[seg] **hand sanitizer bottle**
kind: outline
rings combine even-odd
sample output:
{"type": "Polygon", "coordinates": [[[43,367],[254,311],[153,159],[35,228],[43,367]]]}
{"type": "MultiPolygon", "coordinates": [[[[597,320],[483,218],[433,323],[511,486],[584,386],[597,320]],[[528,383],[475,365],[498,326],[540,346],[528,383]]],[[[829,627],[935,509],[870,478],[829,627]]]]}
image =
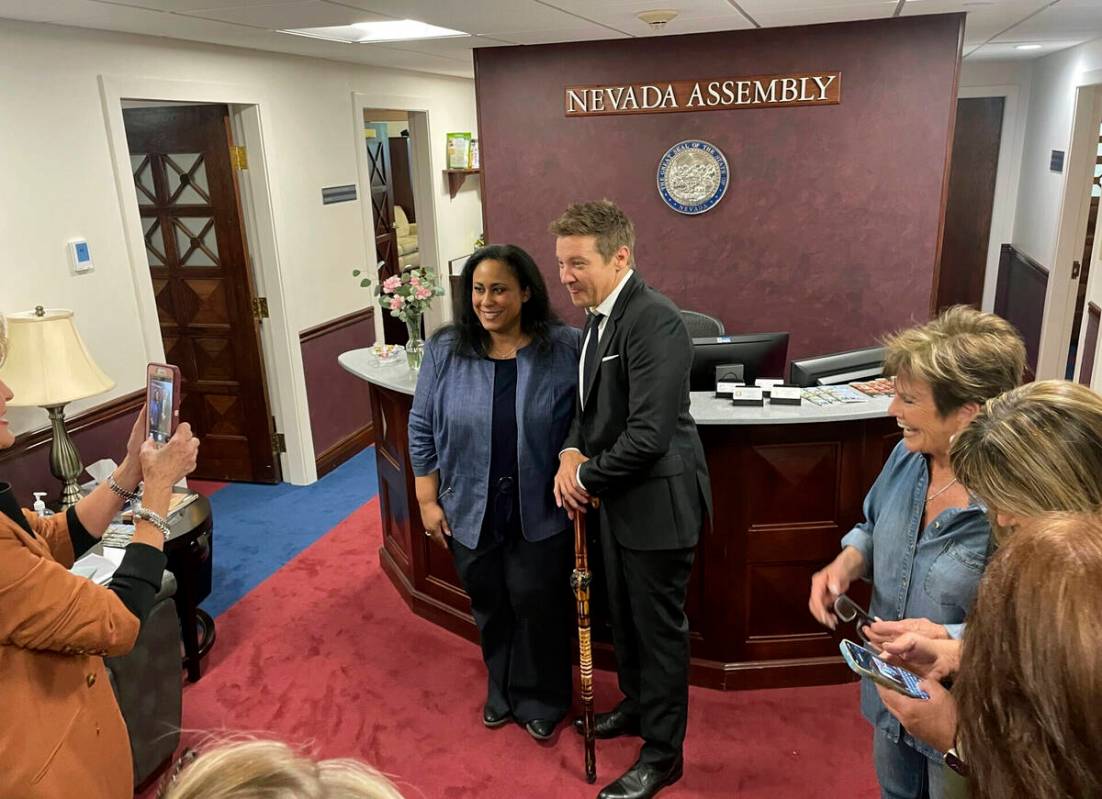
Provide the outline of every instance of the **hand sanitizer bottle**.
{"type": "Polygon", "coordinates": [[[52,511],[48,510],[42,498],[46,496],[47,492],[33,492],[35,497],[33,508],[34,512],[41,517],[52,515],[52,511]]]}

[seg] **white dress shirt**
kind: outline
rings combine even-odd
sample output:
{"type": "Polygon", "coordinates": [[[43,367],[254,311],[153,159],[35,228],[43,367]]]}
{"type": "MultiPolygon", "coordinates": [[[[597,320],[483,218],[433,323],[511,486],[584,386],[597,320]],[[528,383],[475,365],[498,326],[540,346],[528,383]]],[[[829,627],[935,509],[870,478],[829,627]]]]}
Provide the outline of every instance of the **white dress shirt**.
{"type": "MultiPolygon", "coordinates": [[[[601,313],[602,317],[597,326],[597,341],[593,342],[593,346],[598,346],[612,311],[621,292],[634,270],[628,269],[618,283],[604,300],[595,308],[586,309],[591,313],[601,313]]],[[[581,350],[578,369],[579,377],[578,384],[580,401],[584,404],[583,387],[585,356],[587,349],[590,345],[591,334],[586,337],[581,350]]],[[[575,477],[577,484],[586,490],[580,479],[580,473],[581,465],[579,465],[575,477]]],[[[562,453],[570,450],[581,451],[573,447],[568,447],[559,452],[560,458],[562,453]]]]}

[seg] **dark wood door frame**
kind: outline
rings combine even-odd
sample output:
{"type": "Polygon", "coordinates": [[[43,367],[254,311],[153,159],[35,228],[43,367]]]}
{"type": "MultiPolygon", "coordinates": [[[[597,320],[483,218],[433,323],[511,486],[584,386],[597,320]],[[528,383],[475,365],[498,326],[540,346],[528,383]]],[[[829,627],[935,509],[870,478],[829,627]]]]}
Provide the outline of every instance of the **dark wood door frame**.
{"type": "Polygon", "coordinates": [[[236,174],[230,162],[229,108],[224,105],[187,106],[126,109],[123,113],[144,236],[166,360],[179,366],[184,375],[184,399],[181,413],[206,440],[201,452],[199,477],[277,483],[281,477],[280,461],[272,446],[274,421],[270,413],[258,325],[253,313],[254,286],[249,264],[236,174]]]}
{"type": "Polygon", "coordinates": [[[941,255],[936,282],[935,311],[957,303],[981,307],[984,288],[995,199],[995,192],[1005,105],[1004,96],[958,98],[941,255]]]}

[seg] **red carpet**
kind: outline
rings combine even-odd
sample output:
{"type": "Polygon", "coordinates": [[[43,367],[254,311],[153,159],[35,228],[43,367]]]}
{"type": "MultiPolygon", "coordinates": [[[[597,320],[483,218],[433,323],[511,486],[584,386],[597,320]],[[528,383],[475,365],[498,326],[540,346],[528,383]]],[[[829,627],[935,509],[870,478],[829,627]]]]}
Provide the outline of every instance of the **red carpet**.
{"type": "MultiPolygon", "coordinates": [[[[378,566],[380,528],[378,500],[370,501],[218,618],[218,637],[199,683],[186,686],[184,697],[185,744],[217,730],[246,731],[311,746],[321,757],[360,756],[393,777],[407,797],[459,799],[567,799],[589,797],[631,765],[639,745],[635,739],[598,742],[598,784],[584,783],[581,739],[565,727],[549,744],[538,745],[516,724],[490,731],[479,722],[485,679],[477,648],[411,614],[378,566]]],[[[871,731],[858,714],[856,684],[835,687],[746,692],[692,690],[684,780],[661,794],[671,798],[736,797],[743,799],[803,799],[807,797],[877,797],[870,757],[871,731]]],[[[618,698],[613,674],[597,672],[597,707],[606,709],[618,698]]]]}
{"type": "Polygon", "coordinates": [[[228,485],[229,483],[217,481],[190,479],[187,482],[188,488],[204,496],[210,497],[214,493],[228,485]]]}

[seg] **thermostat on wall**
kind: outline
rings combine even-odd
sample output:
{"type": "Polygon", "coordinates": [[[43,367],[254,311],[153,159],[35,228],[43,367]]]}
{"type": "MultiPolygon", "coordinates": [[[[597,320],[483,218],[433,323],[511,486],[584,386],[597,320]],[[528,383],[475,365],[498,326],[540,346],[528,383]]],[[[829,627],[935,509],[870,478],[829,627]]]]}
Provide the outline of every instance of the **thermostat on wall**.
{"type": "Polygon", "coordinates": [[[86,240],[78,239],[68,241],[68,248],[71,268],[73,272],[78,274],[89,271],[93,269],[93,263],[91,258],[89,245],[86,240]]]}

